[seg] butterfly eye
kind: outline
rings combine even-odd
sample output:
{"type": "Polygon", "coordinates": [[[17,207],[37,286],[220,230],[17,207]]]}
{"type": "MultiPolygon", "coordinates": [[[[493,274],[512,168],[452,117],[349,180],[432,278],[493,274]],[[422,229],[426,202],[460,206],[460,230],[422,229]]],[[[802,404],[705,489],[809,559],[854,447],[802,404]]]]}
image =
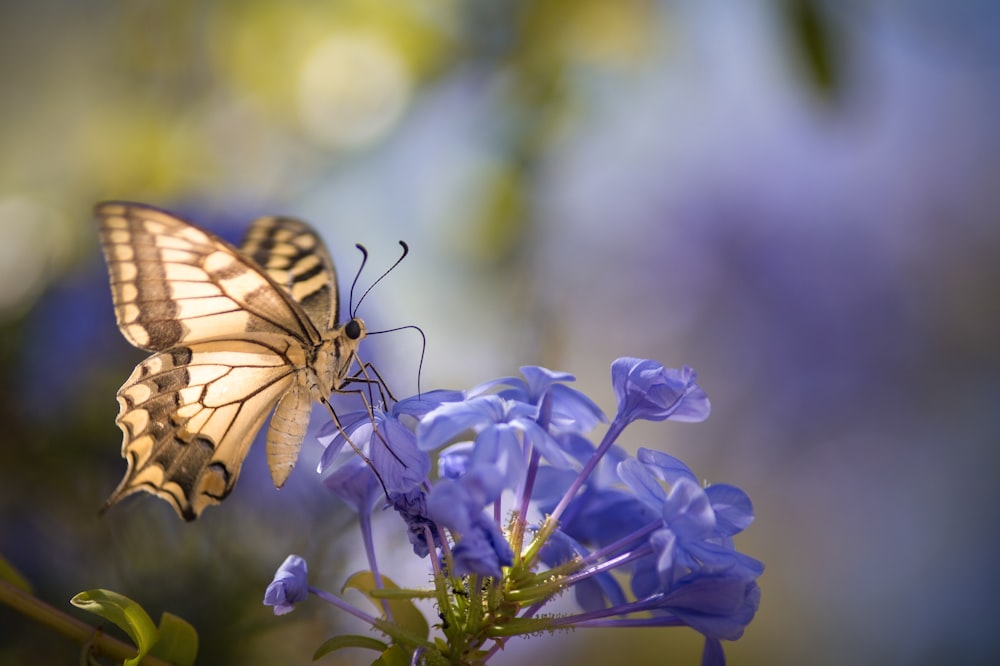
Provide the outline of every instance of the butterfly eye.
{"type": "Polygon", "coordinates": [[[345,332],[348,338],[354,340],[358,339],[361,335],[361,327],[357,319],[353,319],[345,325],[345,332]]]}

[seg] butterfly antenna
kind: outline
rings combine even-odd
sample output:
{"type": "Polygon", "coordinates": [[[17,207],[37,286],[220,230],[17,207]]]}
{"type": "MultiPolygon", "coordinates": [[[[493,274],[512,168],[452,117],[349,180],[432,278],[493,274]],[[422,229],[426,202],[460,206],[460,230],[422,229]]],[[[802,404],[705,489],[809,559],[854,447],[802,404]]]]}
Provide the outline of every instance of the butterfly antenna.
{"type": "MultiPolygon", "coordinates": [[[[351,311],[351,316],[354,317],[358,309],[365,298],[374,287],[402,262],[403,259],[408,255],[409,249],[408,244],[401,240],[399,242],[402,248],[402,252],[398,259],[369,286],[362,295],[357,304],[351,311]]],[[[367,252],[359,245],[357,246],[364,251],[367,258],[367,252]]],[[[353,284],[352,286],[352,296],[353,294],[353,284]]],[[[356,276],[355,281],[358,280],[356,276]]]]}
{"type": "Polygon", "coordinates": [[[418,397],[422,393],[420,388],[421,382],[422,370],[426,349],[427,342],[425,333],[419,326],[413,325],[407,325],[398,327],[371,332],[367,332],[369,336],[387,333],[396,332],[407,329],[412,329],[417,331],[421,337],[422,343],[420,358],[418,365],[417,390],[418,397]]]}
{"type": "Polygon", "coordinates": [[[354,291],[360,276],[367,262],[368,256],[368,251],[362,244],[356,244],[356,248],[362,253],[362,262],[356,273],[351,285],[349,293],[349,305],[348,310],[353,318],[356,311],[353,305],[353,297],[354,291]]]}

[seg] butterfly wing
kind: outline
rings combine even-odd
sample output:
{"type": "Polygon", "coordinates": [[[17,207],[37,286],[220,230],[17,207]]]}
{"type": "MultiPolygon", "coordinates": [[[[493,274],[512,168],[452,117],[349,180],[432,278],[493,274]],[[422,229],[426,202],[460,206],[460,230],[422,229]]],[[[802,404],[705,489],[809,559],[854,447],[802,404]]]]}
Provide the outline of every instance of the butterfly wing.
{"type": "Polygon", "coordinates": [[[196,519],[205,507],[222,501],[234,487],[250,444],[275,404],[285,396],[300,393],[295,373],[305,362],[301,348],[290,339],[276,341],[267,336],[256,339],[230,339],[196,343],[154,354],[139,364],[117,394],[120,410],[117,422],[124,434],[122,454],[129,465],[124,479],[106,503],[106,507],[135,492],[144,490],[164,499],[186,520],[196,519]]]}
{"type": "Polygon", "coordinates": [[[319,343],[321,335],[304,310],[280,287],[251,260],[223,240],[163,211],[139,204],[111,202],[98,205],[95,210],[99,223],[102,246],[108,266],[117,322],[122,333],[132,345],[150,351],[164,351],[190,342],[255,334],[289,335],[306,343],[319,343]]]}
{"type": "Polygon", "coordinates": [[[313,229],[304,222],[292,218],[271,216],[260,218],[253,222],[240,247],[241,251],[259,264],[273,281],[282,287],[303,309],[315,325],[322,331],[330,331],[336,328],[338,320],[338,295],[336,273],[327,249],[313,229]]]}

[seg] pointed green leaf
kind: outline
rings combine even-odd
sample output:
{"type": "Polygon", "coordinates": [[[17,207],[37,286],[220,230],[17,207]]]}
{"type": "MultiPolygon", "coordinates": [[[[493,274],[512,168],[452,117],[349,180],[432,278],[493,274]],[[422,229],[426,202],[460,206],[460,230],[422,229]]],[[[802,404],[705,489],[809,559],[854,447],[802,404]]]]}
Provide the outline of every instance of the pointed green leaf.
{"type": "Polygon", "coordinates": [[[197,655],[198,645],[198,634],[194,627],[185,620],[169,612],[163,612],[159,627],[159,639],[149,653],[177,666],[192,666],[197,655]]]}
{"type": "Polygon", "coordinates": [[[136,645],[138,651],[136,656],[124,662],[123,666],[136,666],[158,640],[158,630],[149,616],[138,603],[118,593],[108,590],[96,589],[79,593],[70,600],[73,605],[97,615],[115,624],[128,634],[136,645]]]}
{"type": "Polygon", "coordinates": [[[359,635],[343,635],[336,636],[324,642],[316,651],[313,656],[313,661],[317,660],[329,653],[341,649],[355,647],[376,650],[374,651],[382,652],[386,650],[387,644],[371,637],[359,635]]]}
{"type": "MultiPolygon", "coordinates": [[[[352,587],[366,595],[379,612],[384,612],[383,602],[388,606],[391,613],[393,623],[405,631],[422,639],[427,639],[430,629],[426,618],[420,610],[408,599],[378,599],[373,597],[371,592],[377,589],[374,577],[370,571],[362,571],[351,576],[345,583],[342,591],[352,587]]],[[[381,580],[385,589],[397,590],[401,589],[390,579],[382,575],[381,580]]]]}

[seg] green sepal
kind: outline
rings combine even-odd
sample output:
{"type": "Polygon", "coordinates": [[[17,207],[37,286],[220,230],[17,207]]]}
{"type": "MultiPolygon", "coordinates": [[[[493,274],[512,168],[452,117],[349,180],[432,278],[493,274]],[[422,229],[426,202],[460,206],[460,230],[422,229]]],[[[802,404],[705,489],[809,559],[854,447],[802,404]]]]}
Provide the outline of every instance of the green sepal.
{"type": "Polygon", "coordinates": [[[510,618],[504,621],[503,625],[494,626],[487,629],[486,635],[493,637],[525,635],[540,632],[553,630],[551,619],[542,618],[510,618]]]}

